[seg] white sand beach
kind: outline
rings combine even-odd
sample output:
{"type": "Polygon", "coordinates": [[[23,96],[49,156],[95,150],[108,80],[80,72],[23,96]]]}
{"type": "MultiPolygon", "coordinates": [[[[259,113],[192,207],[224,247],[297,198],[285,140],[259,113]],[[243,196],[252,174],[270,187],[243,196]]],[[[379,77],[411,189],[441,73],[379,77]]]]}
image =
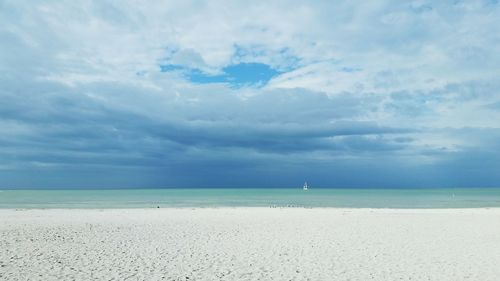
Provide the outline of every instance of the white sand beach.
{"type": "Polygon", "coordinates": [[[428,209],[418,210],[362,209],[234,208],[208,209],[191,209],[37,210],[0,210],[0,280],[441,280],[469,280],[500,281],[500,209],[428,209]]]}

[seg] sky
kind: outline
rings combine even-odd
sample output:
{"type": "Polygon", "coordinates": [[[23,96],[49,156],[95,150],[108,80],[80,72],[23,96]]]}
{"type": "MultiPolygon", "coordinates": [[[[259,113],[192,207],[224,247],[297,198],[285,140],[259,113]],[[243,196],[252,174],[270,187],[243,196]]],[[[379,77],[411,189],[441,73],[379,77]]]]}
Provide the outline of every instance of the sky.
{"type": "Polygon", "coordinates": [[[184,1],[42,1],[0,0],[0,188],[147,188],[192,187],[301,187],[306,179],[311,187],[377,188],[444,187],[500,187],[500,4],[496,1],[251,1],[184,1]]]}

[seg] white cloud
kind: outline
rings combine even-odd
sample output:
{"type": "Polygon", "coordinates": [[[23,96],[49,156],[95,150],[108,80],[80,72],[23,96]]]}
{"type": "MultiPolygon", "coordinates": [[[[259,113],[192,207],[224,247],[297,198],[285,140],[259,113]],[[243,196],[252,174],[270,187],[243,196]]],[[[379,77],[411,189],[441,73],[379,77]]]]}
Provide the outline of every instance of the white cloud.
{"type": "MultiPolygon", "coordinates": [[[[255,152],[259,159],[293,156],[332,160],[336,157],[375,158],[382,150],[395,158],[421,155],[424,150],[459,152],[492,144],[480,141],[485,138],[484,130],[497,130],[500,111],[485,107],[500,100],[498,77],[500,70],[500,5],[483,1],[470,1],[457,3],[416,1],[324,2],[305,3],[300,1],[246,2],[187,2],[152,1],[148,3],[95,1],[5,1],[0,4],[0,99],[0,122],[9,133],[0,139],[15,148],[1,150],[10,160],[41,163],[37,146],[57,155],[60,162],[71,161],[60,156],[85,147],[85,143],[97,149],[108,142],[121,148],[122,154],[154,164],[162,163],[163,150],[188,163],[190,152],[207,159],[230,157],[239,159],[255,152]],[[160,72],[160,65],[171,64],[202,71],[209,74],[219,74],[225,66],[244,62],[257,62],[269,65],[281,73],[262,87],[229,88],[223,84],[193,84],[176,72],[160,72]],[[412,133],[380,131],[380,136],[367,135],[338,137],[328,127],[339,122],[353,122],[347,124],[372,124],[371,128],[399,128],[418,131],[412,133]],[[472,141],[462,135],[449,132],[467,127],[478,137],[472,141]],[[308,139],[309,126],[325,135],[308,139]],[[173,130],[180,135],[158,134],[157,130],[173,130]],[[398,134],[407,136],[411,141],[397,143],[398,134]],[[299,135],[295,141],[286,138],[291,131],[299,135]],[[59,134],[70,139],[67,143],[56,141],[59,134]],[[49,141],[62,147],[50,148],[49,141]],[[101,135],[89,138],[93,131],[101,135]],[[15,153],[24,155],[16,160],[15,153]],[[67,125],[72,119],[75,127],[67,125]],[[47,129],[45,136],[41,121],[47,129]]],[[[105,151],[111,161],[122,163],[115,151],[105,151]]],[[[94,155],[85,157],[91,163],[104,160],[94,155]]],[[[427,158],[444,159],[447,154],[435,153],[427,158]]]]}

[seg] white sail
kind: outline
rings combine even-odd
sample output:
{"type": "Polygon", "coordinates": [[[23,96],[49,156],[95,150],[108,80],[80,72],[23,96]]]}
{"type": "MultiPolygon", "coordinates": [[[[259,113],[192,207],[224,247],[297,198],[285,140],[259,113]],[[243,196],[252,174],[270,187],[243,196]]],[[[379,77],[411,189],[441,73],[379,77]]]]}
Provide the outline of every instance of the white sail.
{"type": "Polygon", "coordinates": [[[307,182],[305,182],[303,188],[303,190],[308,190],[308,187],[307,182]]]}

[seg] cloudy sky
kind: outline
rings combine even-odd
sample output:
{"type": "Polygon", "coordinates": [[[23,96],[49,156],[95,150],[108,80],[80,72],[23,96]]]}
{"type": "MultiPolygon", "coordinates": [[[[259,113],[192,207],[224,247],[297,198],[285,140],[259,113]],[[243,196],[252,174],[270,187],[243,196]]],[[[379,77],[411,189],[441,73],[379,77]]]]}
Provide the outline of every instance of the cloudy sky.
{"type": "Polygon", "coordinates": [[[252,1],[195,1],[38,1],[2,0],[0,4],[0,188],[147,187],[270,187],[301,186],[305,179],[314,187],[463,187],[500,186],[500,3],[492,1],[252,1]]]}

